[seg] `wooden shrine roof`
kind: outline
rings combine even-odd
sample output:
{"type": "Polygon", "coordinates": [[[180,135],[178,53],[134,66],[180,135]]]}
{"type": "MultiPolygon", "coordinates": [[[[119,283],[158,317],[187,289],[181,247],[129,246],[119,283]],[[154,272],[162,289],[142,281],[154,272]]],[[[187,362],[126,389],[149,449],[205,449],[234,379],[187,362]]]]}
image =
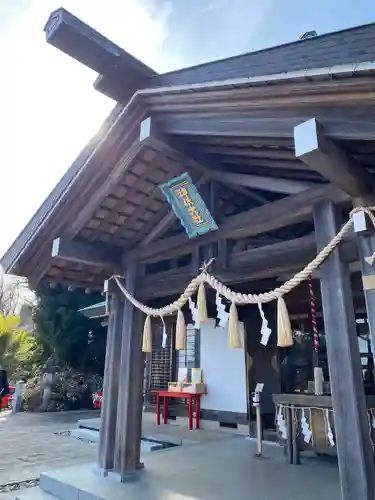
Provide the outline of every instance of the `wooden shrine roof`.
{"type": "MultiPolygon", "coordinates": [[[[323,124],[325,133],[372,174],[375,168],[375,131],[373,91],[375,79],[375,65],[362,57],[361,62],[353,61],[354,54],[347,49],[348,62],[338,57],[337,62],[353,63],[293,70],[288,72],[225,79],[229,75],[212,73],[216,80],[163,85],[162,75],[150,78],[161,85],[137,90],[126,104],[117,104],[100,131],[89,143],[1,260],[6,271],[27,276],[34,283],[43,278],[91,287],[100,286],[114,269],[110,266],[92,266],[72,261],[51,258],[52,239],[66,235],[71,240],[101,246],[103,252],[112,251],[119,255],[130,251],[136,257],[139,249],[152,251],[153,244],[147,245],[149,236],[157,225],[169,216],[170,208],[164,199],[158,185],[188,170],[198,187],[212,179],[219,187],[219,203],[223,217],[242,217],[240,213],[328,183],[326,179],[296,158],[294,149],[293,130],[295,126],[311,118],[316,118],[323,124]],[[152,132],[146,139],[140,137],[140,122],[151,116],[152,132]],[[236,181],[240,174],[251,179],[246,187],[236,181]]],[[[185,243],[180,225],[167,223],[171,237],[176,233],[177,242],[185,243]]],[[[359,28],[345,35],[346,40],[359,33],[375,33],[373,26],[359,28]]],[[[337,201],[350,200],[339,190],[333,197],[337,201]]],[[[307,40],[296,45],[300,47],[311,47],[307,40]]],[[[311,219],[303,231],[311,232],[311,219]]],[[[298,222],[309,221],[305,212],[298,222]]],[[[281,45],[279,55],[288,49],[281,45]]],[[[219,63],[212,63],[215,68],[221,67],[219,63]]],[[[335,64],[334,56],[328,63],[335,64]]]]}

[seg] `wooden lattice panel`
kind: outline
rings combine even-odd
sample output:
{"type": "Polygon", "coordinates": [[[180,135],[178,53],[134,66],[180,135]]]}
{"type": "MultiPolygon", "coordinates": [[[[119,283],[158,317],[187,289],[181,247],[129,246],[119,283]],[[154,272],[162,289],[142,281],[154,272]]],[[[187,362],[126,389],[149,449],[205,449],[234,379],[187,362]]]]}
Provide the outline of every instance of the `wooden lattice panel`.
{"type": "Polygon", "coordinates": [[[58,261],[58,263],[54,264],[48,271],[44,277],[44,280],[56,283],[67,284],[73,284],[76,286],[88,288],[102,289],[104,281],[113,273],[112,269],[106,268],[100,268],[92,266],[85,266],[64,261],[58,261]]]}
{"type": "Polygon", "coordinates": [[[110,194],[104,199],[81,231],[80,237],[89,241],[98,241],[115,244],[121,246],[130,247],[141,238],[158,222],[166,203],[158,185],[173,177],[182,173],[183,169],[177,158],[172,155],[167,155],[148,147],[141,150],[134,161],[130,165],[110,194]]]}

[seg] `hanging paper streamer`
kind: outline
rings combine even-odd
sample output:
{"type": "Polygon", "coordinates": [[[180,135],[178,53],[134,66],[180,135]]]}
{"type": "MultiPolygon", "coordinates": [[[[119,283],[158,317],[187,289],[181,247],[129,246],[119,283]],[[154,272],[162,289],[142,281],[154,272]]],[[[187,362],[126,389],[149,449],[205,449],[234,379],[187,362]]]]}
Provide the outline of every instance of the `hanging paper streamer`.
{"type": "Polygon", "coordinates": [[[302,433],[304,437],[304,441],[307,443],[311,442],[312,434],[305,412],[305,409],[302,409],[301,423],[301,427],[302,433]]]}
{"type": "Polygon", "coordinates": [[[262,320],[261,331],[261,339],[260,343],[265,346],[268,344],[268,341],[272,331],[268,326],[268,322],[266,318],[263,310],[262,305],[259,301],[258,303],[258,307],[260,315],[262,320]]]}
{"type": "Polygon", "coordinates": [[[327,438],[331,447],[334,447],[335,445],[334,437],[331,426],[329,416],[329,410],[325,410],[325,416],[326,430],[327,438]]]}
{"type": "Polygon", "coordinates": [[[198,310],[195,305],[194,301],[190,298],[189,299],[189,306],[194,324],[194,328],[197,330],[201,329],[200,328],[200,322],[198,312],[198,310]]]}
{"type": "Polygon", "coordinates": [[[226,310],[225,306],[218,292],[216,294],[216,299],[217,317],[219,321],[219,327],[225,328],[228,322],[229,314],[226,310]]]}
{"type": "Polygon", "coordinates": [[[277,415],[276,423],[282,438],[285,439],[287,439],[288,434],[287,432],[287,428],[283,413],[282,406],[279,406],[278,412],[277,415]]]}
{"type": "Polygon", "coordinates": [[[162,348],[166,348],[167,344],[167,334],[166,327],[163,316],[160,316],[163,325],[162,342],[162,348]]]}
{"type": "Polygon", "coordinates": [[[371,424],[374,430],[375,428],[375,411],[374,409],[370,409],[372,410],[369,410],[369,414],[371,419],[371,424]]]}

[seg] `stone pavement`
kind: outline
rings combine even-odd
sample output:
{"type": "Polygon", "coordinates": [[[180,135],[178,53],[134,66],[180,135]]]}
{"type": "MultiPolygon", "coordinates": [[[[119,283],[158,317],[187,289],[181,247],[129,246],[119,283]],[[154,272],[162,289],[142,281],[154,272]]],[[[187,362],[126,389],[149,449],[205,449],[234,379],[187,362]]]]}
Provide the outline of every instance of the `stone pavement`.
{"type": "Polygon", "coordinates": [[[69,412],[41,414],[35,413],[25,413],[13,414],[2,412],[0,416],[0,485],[37,478],[42,471],[51,467],[61,467],[83,463],[94,460],[96,452],[96,444],[80,441],[65,435],[58,435],[54,433],[70,429],[76,426],[77,419],[92,416],[92,412],[69,412]]]}
{"type": "MultiPolygon", "coordinates": [[[[78,420],[91,418],[99,416],[98,411],[78,412],[40,413],[26,413],[12,414],[4,412],[0,414],[0,485],[38,478],[42,471],[96,461],[97,444],[79,440],[67,435],[56,434],[76,428],[78,420]]],[[[228,438],[229,434],[224,432],[202,430],[190,433],[185,425],[172,424],[165,426],[156,427],[154,414],[144,414],[143,419],[143,435],[163,440],[179,441],[179,444],[189,444],[193,442],[222,439],[228,438]]]]}

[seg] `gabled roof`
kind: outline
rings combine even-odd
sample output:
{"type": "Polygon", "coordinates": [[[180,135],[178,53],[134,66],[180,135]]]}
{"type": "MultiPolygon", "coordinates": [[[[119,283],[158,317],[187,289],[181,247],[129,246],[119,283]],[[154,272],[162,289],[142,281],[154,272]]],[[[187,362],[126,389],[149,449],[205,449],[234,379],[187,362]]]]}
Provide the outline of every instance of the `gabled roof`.
{"type": "Polygon", "coordinates": [[[155,87],[169,85],[180,85],[242,77],[251,77],[320,67],[375,60],[375,23],[364,25],[276,46],[183,69],[154,76],[147,83],[147,87],[155,87]]]}
{"type": "MultiPolygon", "coordinates": [[[[224,101],[233,106],[244,116],[243,98],[244,92],[248,103],[255,104],[261,100],[263,105],[258,109],[244,111],[254,113],[258,138],[248,141],[244,146],[252,150],[261,146],[256,152],[259,163],[288,158],[294,155],[292,137],[294,121],[286,116],[285,125],[288,130],[288,135],[279,129],[269,132],[269,136],[258,134],[259,118],[264,113],[301,110],[301,97],[305,92],[308,97],[305,101],[315,114],[316,103],[311,97],[311,85],[317,95],[321,83],[325,88],[349,85],[357,89],[355,78],[363,82],[365,76],[367,86],[372,85],[375,71],[374,63],[363,63],[375,58],[375,24],[373,24],[281,46],[154,77],[148,79],[148,87],[136,92],[126,105],[118,104],[100,131],[82,152],[2,259],[2,263],[7,271],[22,272],[28,266],[31,271],[36,265],[50,257],[40,249],[51,244],[53,238],[61,235],[83,211],[86,200],[83,195],[96,196],[103,186],[114,182],[117,188],[125,189],[125,193],[114,196],[112,190],[98,201],[97,211],[107,212],[117,217],[112,229],[123,229],[112,203],[131,205],[128,197],[138,193],[131,181],[142,184],[149,179],[142,178],[159,173],[167,177],[182,166],[169,152],[163,154],[146,144],[136,154],[135,163],[132,148],[139,145],[139,123],[149,113],[159,115],[163,126],[163,112],[169,121],[183,109],[184,121],[192,114],[192,109],[198,106],[203,108],[194,110],[198,118],[205,118],[212,105],[216,106],[216,114],[224,101]],[[278,93],[289,98],[288,104],[273,106],[269,104],[270,95],[273,100],[278,93]],[[317,39],[324,45],[326,58],[317,56],[317,39]],[[291,92],[289,85],[299,85],[299,94],[289,96],[291,92]],[[146,158],[150,153],[160,159],[151,161],[146,158]],[[125,164],[123,158],[128,156],[130,162],[125,164]],[[332,67],[344,61],[349,64],[332,67]],[[141,167],[142,172],[135,172],[135,167],[141,167]],[[144,169],[153,171],[144,175],[144,169]],[[306,57],[301,55],[306,48],[306,57]],[[171,168],[164,169],[168,162],[171,168]],[[108,200],[108,206],[101,207],[108,200]],[[294,69],[286,72],[287,67],[294,69]]],[[[95,241],[98,226],[109,223],[103,214],[97,214],[87,222],[91,226],[77,233],[79,239],[86,240],[86,232],[90,232],[89,241],[95,241]]],[[[162,129],[172,135],[186,135],[186,140],[191,141],[184,122],[179,131],[162,129]]],[[[280,115],[268,115],[264,118],[269,123],[280,124],[280,115]]],[[[238,131],[230,130],[232,146],[238,146],[238,131]]],[[[215,115],[212,120],[232,126],[233,120],[222,120],[215,115]]],[[[334,122],[329,133],[336,133],[335,138],[340,138],[334,122]]],[[[300,169],[294,158],[291,174],[300,169]]],[[[236,151],[236,161],[240,162],[238,148],[234,147],[230,152],[236,151]]],[[[160,217],[160,208],[153,213],[153,217],[160,217]]],[[[147,222],[146,228],[155,223],[153,218],[147,222]]],[[[148,193],[146,197],[150,201],[156,195],[148,193]]],[[[326,117],[332,116],[332,109],[328,108],[326,117]]],[[[127,220],[135,226],[141,221],[127,220]]],[[[353,126],[358,135],[358,121],[353,126]]],[[[347,139],[354,139],[352,129],[347,139]]],[[[159,181],[154,179],[152,185],[156,187],[159,181]]],[[[140,210],[136,206],[135,212],[138,217],[140,210]]],[[[207,128],[203,127],[205,135],[209,135],[207,128]]],[[[366,106],[365,111],[368,122],[368,110],[366,106]]],[[[198,130],[193,122],[194,133],[198,130]]],[[[219,156],[215,150],[212,157],[219,156]]]]}

